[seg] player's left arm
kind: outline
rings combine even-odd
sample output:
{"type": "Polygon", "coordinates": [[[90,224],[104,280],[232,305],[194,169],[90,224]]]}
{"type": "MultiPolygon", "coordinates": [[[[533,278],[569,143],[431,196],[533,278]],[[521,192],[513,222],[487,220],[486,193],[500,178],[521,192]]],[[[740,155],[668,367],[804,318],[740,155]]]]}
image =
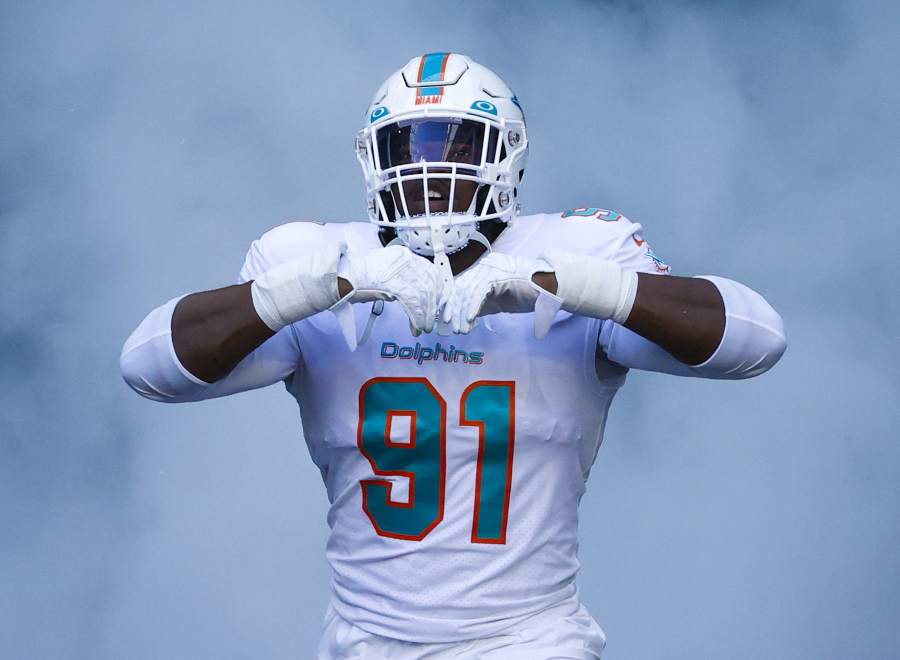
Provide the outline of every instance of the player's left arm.
{"type": "Polygon", "coordinates": [[[609,359],[625,367],[690,376],[731,379],[746,378],[760,374],[776,363],[786,348],[783,320],[762,296],[743,284],[721,277],[677,277],[669,275],[669,268],[650,248],[641,234],[641,226],[616,213],[597,209],[585,209],[605,214],[602,219],[582,214],[560,216],[567,222],[552,227],[556,245],[566,246],[563,250],[548,249],[537,258],[496,252],[486,255],[455,280],[453,290],[441,313],[456,333],[466,334],[477,324],[477,317],[502,312],[535,312],[535,338],[546,336],[558,310],[603,320],[598,347],[609,359]]]}
{"type": "Polygon", "coordinates": [[[784,325],[780,316],[759,293],[736,281],[721,277],[680,277],[669,275],[669,269],[645,243],[638,224],[622,223],[619,248],[602,256],[579,253],[551,252],[545,255],[553,267],[553,272],[534,273],[533,282],[562,299],[562,308],[572,312],[605,320],[600,345],[609,358],[624,366],[683,375],[731,379],[752,377],[766,371],[778,361],[786,348],[784,325]]]}
{"type": "MultiPolygon", "coordinates": [[[[634,300],[623,324],[627,328],[658,345],[681,362],[690,365],[697,365],[709,359],[721,343],[724,336],[726,324],[726,309],[722,295],[716,285],[708,279],[635,273],[637,283],[634,300]]],[[[533,281],[547,291],[555,295],[559,289],[555,272],[534,274],[533,281]]]]}

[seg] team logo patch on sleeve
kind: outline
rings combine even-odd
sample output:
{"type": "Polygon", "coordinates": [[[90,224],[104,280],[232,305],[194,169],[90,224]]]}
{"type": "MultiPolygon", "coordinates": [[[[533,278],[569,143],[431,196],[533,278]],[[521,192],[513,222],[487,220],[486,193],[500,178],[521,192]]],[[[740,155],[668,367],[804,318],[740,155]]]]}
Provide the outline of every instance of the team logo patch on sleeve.
{"type": "Polygon", "coordinates": [[[657,272],[662,273],[668,273],[671,269],[669,265],[658,255],[653,250],[653,249],[642,240],[642,244],[646,247],[645,256],[652,261],[657,272]]]}
{"type": "Polygon", "coordinates": [[[616,222],[623,216],[615,211],[594,207],[580,207],[563,211],[560,218],[595,218],[607,222],[616,222]]]}

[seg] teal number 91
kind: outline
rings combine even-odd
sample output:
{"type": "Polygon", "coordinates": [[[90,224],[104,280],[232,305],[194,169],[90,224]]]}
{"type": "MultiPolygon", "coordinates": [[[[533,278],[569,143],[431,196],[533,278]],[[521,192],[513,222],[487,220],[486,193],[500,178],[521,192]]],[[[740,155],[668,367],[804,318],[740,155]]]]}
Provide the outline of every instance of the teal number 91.
{"type": "MultiPolygon", "coordinates": [[[[407,540],[422,540],[443,519],[446,472],[446,402],[426,378],[380,378],[369,379],[362,387],[359,394],[358,447],[371,465],[376,478],[361,480],[363,509],[378,535],[407,540]],[[409,480],[408,502],[396,502],[391,499],[393,483],[376,477],[402,476],[409,480]],[[408,443],[391,441],[391,425],[397,417],[408,418],[410,432],[408,443]]],[[[477,381],[465,389],[460,400],[460,425],[478,428],[479,435],[471,542],[505,544],[512,476],[515,430],[515,383],[511,381],[477,381]]]]}

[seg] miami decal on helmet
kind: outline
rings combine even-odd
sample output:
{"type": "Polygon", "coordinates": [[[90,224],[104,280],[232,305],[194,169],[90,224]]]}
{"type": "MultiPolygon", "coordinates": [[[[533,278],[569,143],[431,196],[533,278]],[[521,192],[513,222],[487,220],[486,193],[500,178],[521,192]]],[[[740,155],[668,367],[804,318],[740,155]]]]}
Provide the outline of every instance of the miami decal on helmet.
{"type": "MultiPolygon", "coordinates": [[[[445,77],[447,62],[451,53],[445,52],[424,54],[420,60],[417,82],[422,83],[443,83],[445,77]]],[[[443,96],[443,85],[417,87],[415,105],[441,103],[443,96]]]]}

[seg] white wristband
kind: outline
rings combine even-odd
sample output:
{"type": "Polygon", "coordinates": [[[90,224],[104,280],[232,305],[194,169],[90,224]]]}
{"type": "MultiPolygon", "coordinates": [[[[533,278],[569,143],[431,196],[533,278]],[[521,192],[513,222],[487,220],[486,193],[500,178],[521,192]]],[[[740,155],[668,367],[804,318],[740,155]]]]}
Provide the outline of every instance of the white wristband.
{"type": "Polygon", "coordinates": [[[251,283],[251,294],[254,307],[261,320],[272,330],[276,332],[287,325],[327,309],[339,300],[337,274],[339,258],[346,247],[342,242],[320,245],[292,260],[271,268],[251,283]]]}
{"type": "Polygon", "coordinates": [[[637,273],[623,270],[617,263],[596,257],[557,251],[550,251],[543,256],[552,265],[558,283],[557,294],[562,300],[562,309],[580,315],[603,319],[611,319],[621,324],[627,320],[633,306],[637,291],[638,279],[637,273]]]}

